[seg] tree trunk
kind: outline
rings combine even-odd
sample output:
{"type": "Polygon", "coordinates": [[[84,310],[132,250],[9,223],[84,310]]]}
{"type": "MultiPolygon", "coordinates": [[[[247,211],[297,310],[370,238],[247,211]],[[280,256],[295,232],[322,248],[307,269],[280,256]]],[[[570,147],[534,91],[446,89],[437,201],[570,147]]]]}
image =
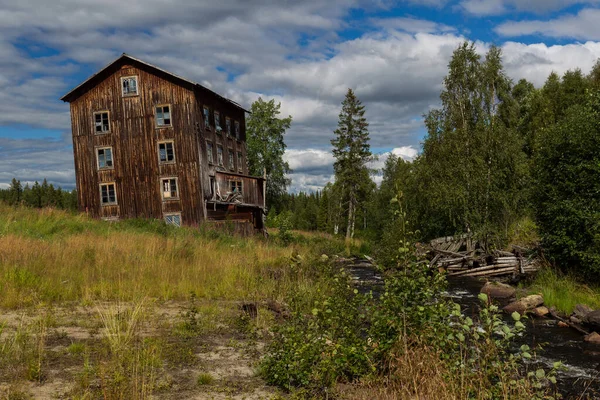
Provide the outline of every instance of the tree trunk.
{"type": "Polygon", "coordinates": [[[355,207],[354,192],[352,189],[349,195],[349,201],[348,222],[347,227],[346,238],[348,239],[352,238],[354,233],[355,213],[355,207]]]}

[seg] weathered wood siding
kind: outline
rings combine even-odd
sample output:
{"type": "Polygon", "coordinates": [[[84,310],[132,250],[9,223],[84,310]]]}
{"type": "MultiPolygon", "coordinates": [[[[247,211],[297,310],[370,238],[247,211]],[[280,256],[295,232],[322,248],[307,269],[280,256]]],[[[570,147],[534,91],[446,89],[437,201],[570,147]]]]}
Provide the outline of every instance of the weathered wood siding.
{"type": "Polygon", "coordinates": [[[71,111],[77,185],[80,209],[96,217],[128,217],[163,218],[164,213],[180,212],[185,225],[199,224],[205,217],[201,172],[201,156],[203,139],[199,136],[197,127],[203,123],[194,88],[184,87],[147,71],[143,66],[123,65],[108,77],[71,103],[71,111]],[[97,171],[96,146],[111,146],[113,150],[114,170],[97,171]],[[178,177],[179,199],[163,201],[160,188],[160,177],[178,177]],[[104,182],[116,182],[117,206],[101,206],[99,185],[104,182]],[[160,165],[158,155],[158,141],[174,140],[175,164],[160,165]],[[155,120],[155,105],[169,104],[171,108],[172,127],[157,128],[155,120]],[[110,133],[95,134],[93,114],[99,111],[110,111],[110,133]],[[120,77],[138,76],[138,96],[122,97],[120,77]]]}

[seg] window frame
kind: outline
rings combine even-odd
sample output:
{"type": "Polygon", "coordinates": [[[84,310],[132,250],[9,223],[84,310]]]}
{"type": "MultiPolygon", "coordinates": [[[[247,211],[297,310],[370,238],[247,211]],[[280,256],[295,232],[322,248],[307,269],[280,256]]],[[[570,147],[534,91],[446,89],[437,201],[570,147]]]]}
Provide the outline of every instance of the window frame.
{"type": "Polygon", "coordinates": [[[155,127],[158,129],[165,128],[169,128],[173,126],[172,124],[173,120],[172,109],[172,105],[170,104],[159,104],[154,106],[154,111],[155,127]],[[162,119],[164,123],[164,119],[165,121],[164,114],[164,107],[168,107],[169,109],[169,124],[164,124],[160,125],[158,122],[158,117],[157,108],[161,107],[163,115],[162,119]]]}
{"type": "Polygon", "coordinates": [[[93,126],[93,130],[95,135],[99,135],[111,133],[112,129],[111,130],[112,125],[110,115],[110,111],[108,110],[100,110],[102,111],[97,111],[93,113],[93,122],[92,120],[93,126]],[[96,115],[101,114],[99,115],[103,114],[105,113],[107,114],[108,122],[108,130],[99,132],[96,129],[96,115]]]}
{"type": "Polygon", "coordinates": [[[121,90],[122,97],[132,97],[139,96],[139,76],[137,75],[130,75],[128,76],[123,76],[120,78],[121,90]],[[126,79],[133,79],[131,78],[135,78],[136,84],[136,92],[134,93],[124,93],[123,81],[126,79]]]}
{"type": "Polygon", "coordinates": [[[221,124],[221,116],[220,112],[215,110],[214,112],[213,110],[213,117],[215,129],[215,131],[217,134],[221,134],[223,131],[221,124]]]}
{"type": "Polygon", "coordinates": [[[160,188],[161,197],[163,201],[180,200],[180,195],[178,177],[172,176],[170,177],[163,177],[159,178],[160,188]],[[164,189],[164,183],[162,182],[166,181],[167,180],[169,181],[169,185],[171,185],[171,180],[175,180],[176,190],[176,196],[174,197],[165,197],[164,194],[165,194],[164,189]]]}
{"type": "Polygon", "coordinates": [[[203,116],[205,129],[210,130],[210,108],[207,106],[203,106],[203,116]]]}
{"type": "Polygon", "coordinates": [[[223,167],[224,167],[224,153],[223,155],[224,149],[222,145],[217,145],[217,165],[223,167]],[[219,148],[221,151],[221,159],[219,162],[219,148]]]}
{"type": "Polygon", "coordinates": [[[181,227],[182,225],[182,219],[181,212],[171,212],[167,213],[163,213],[163,219],[167,225],[172,225],[177,227],[181,227]],[[179,224],[172,223],[167,221],[168,216],[169,217],[173,217],[174,216],[179,217],[179,224]]]}
{"type": "Polygon", "coordinates": [[[235,191],[230,189],[232,189],[232,183],[235,183],[236,189],[237,189],[239,185],[240,190],[237,192],[243,195],[243,181],[238,179],[230,179],[228,180],[229,184],[228,186],[229,192],[230,193],[234,193],[235,191]]]}
{"type": "Polygon", "coordinates": [[[234,171],[235,171],[235,154],[233,149],[232,148],[228,148],[228,166],[229,170],[234,171]]]}
{"type": "Polygon", "coordinates": [[[240,122],[237,120],[235,120],[234,123],[234,131],[235,139],[239,141],[241,140],[241,131],[240,122]]]}
{"type": "MultiPolygon", "coordinates": [[[[114,164],[115,166],[114,158],[114,154],[113,147],[111,146],[97,146],[95,147],[96,159],[96,166],[98,171],[113,170],[114,170],[114,164]],[[109,167],[105,167],[101,168],[100,166],[99,151],[101,150],[105,150],[110,148],[112,165],[109,167]]],[[[105,161],[106,163],[106,158],[105,161]]]]}
{"type": "Polygon", "coordinates": [[[103,182],[99,183],[99,185],[100,205],[104,207],[105,206],[111,206],[118,205],[118,199],[116,186],[116,182],[112,181],[113,182],[103,182]],[[105,186],[110,186],[111,184],[114,188],[114,193],[115,201],[113,202],[109,202],[105,203],[103,202],[102,187],[105,186]]]}
{"type": "Polygon", "coordinates": [[[238,172],[243,172],[243,155],[241,151],[237,151],[237,164],[238,162],[237,168],[238,172]]]}
{"type": "Polygon", "coordinates": [[[228,137],[232,137],[231,124],[231,119],[230,117],[226,117],[226,133],[228,137]]]}
{"type": "Polygon", "coordinates": [[[209,165],[214,165],[214,151],[213,153],[214,146],[212,141],[208,140],[206,140],[206,145],[207,151],[206,149],[207,157],[207,161],[209,165]],[[209,147],[210,145],[210,149],[209,147]]]}
{"type": "MultiPolygon", "coordinates": [[[[176,156],[175,151],[174,140],[172,139],[168,139],[170,140],[162,140],[157,142],[158,159],[159,165],[163,165],[174,164],[176,163],[176,156]],[[166,144],[170,142],[172,146],[173,160],[169,161],[167,158],[167,161],[162,161],[161,159],[160,146],[162,144],[166,144]]],[[[168,158],[168,153],[165,145],[165,154],[168,158]]]]}

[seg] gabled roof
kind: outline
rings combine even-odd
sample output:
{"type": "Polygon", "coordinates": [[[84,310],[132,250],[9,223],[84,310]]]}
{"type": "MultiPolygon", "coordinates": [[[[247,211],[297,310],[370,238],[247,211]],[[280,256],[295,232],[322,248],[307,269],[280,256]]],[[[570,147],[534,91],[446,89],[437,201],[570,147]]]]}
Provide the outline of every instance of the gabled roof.
{"type": "Polygon", "coordinates": [[[200,89],[206,91],[244,111],[250,112],[237,103],[220,95],[217,93],[197,83],[184,78],[151,64],[131,56],[123,52],[122,55],[107,65],[76,87],[63,96],[61,100],[65,102],[72,102],[88,91],[94,86],[99,83],[109,75],[115,72],[119,67],[127,62],[135,64],[157,75],[161,75],[168,79],[173,81],[183,86],[189,87],[192,89],[200,89]]]}

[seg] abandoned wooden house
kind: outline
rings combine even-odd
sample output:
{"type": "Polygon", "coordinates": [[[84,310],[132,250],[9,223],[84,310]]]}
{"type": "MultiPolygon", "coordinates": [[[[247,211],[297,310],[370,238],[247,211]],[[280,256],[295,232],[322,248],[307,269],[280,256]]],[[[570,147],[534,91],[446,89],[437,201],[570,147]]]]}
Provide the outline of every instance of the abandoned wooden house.
{"type": "Polygon", "coordinates": [[[124,54],[61,98],[70,104],[77,190],[80,210],[96,218],[113,219],[141,217],[163,219],[169,224],[197,226],[209,222],[215,225],[228,224],[241,233],[247,234],[262,230],[265,204],[265,184],[264,178],[249,176],[247,164],[245,110],[238,104],[200,85],[128,55],[124,54]]]}

